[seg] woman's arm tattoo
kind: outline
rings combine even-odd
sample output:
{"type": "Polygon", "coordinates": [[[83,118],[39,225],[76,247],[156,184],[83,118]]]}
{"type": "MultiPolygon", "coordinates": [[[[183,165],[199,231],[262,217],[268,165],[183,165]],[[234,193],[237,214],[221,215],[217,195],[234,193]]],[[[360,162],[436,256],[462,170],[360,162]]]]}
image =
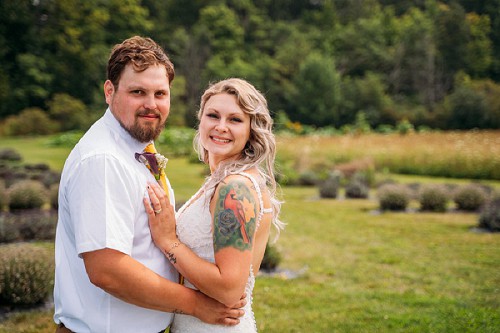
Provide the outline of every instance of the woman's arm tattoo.
{"type": "Polygon", "coordinates": [[[214,213],[214,251],[216,252],[222,248],[231,247],[244,251],[252,248],[252,242],[256,226],[256,204],[250,188],[243,181],[230,181],[227,183],[222,183],[219,188],[219,192],[214,213]]]}

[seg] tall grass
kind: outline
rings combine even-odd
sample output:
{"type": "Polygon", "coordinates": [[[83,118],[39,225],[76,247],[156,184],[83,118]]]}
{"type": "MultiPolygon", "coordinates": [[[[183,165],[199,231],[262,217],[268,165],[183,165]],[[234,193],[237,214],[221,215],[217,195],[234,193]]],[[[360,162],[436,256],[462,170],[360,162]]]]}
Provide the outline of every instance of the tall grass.
{"type": "Polygon", "coordinates": [[[336,164],[364,158],[372,158],[378,170],[385,169],[392,173],[434,176],[455,178],[488,179],[500,180],[500,131],[470,131],[466,132],[443,132],[411,133],[406,135],[392,134],[376,134],[331,136],[279,137],[279,153],[283,160],[294,160],[296,169],[303,171],[308,168],[319,166],[331,167],[336,164]]]}

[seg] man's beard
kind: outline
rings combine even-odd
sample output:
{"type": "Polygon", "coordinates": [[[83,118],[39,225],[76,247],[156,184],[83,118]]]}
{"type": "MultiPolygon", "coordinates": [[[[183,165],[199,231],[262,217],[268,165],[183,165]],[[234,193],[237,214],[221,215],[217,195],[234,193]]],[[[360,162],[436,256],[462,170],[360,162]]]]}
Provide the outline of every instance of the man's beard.
{"type": "Polygon", "coordinates": [[[145,125],[141,126],[138,121],[139,114],[137,114],[134,123],[128,128],[119,120],[120,124],[132,137],[140,142],[148,142],[156,140],[164,128],[165,122],[161,123],[156,126],[155,125],[147,126],[145,125]]]}

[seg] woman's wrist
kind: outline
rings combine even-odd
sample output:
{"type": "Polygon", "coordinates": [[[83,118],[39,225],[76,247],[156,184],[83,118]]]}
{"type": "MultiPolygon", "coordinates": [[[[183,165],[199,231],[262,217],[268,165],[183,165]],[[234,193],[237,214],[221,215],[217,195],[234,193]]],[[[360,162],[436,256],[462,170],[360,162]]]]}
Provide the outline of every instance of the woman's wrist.
{"type": "Polygon", "coordinates": [[[164,247],[163,248],[163,252],[164,254],[171,263],[174,264],[176,263],[177,259],[173,252],[181,245],[183,244],[177,239],[169,242],[165,244],[168,244],[164,247]]]}

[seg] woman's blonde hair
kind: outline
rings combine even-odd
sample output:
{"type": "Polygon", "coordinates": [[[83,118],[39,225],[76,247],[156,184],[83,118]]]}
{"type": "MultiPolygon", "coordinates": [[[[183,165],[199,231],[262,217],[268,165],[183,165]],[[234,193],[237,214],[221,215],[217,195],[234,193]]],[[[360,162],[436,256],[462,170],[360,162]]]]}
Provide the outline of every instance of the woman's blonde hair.
{"type": "MultiPolygon", "coordinates": [[[[273,224],[277,227],[278,231],[284,228],[284,223],[278,219],[281,203],[276,196],[277,184],[275,178],[275,171],[274,166],[276,150],[276,142],[275,137],[272,131],[273,121],[270,115],[265,97],[252,85],[243,79],[231,78],[210,85],[201,97],[200,108],[198,112],[198,120],[200,121],[203,115],[205,105],[212,96],[223,93],[229,94],[235,96],[237,103],[243,112],[250,116],[250,135],[247,143],[239,158],[228,162],[221,162],[217,169],[213,171],[212,175],[206,184],[209,188],[215,186],[226,177],[232,174],[236,174],[255,167],[266,184],[270,194],[273,211],[273,224]]],[[[200,134],[198,129],[194,139],[194,147],[198,154],[200,160],[208,165],[208,152],[203,146],[200,139],[200,134]]]]}

